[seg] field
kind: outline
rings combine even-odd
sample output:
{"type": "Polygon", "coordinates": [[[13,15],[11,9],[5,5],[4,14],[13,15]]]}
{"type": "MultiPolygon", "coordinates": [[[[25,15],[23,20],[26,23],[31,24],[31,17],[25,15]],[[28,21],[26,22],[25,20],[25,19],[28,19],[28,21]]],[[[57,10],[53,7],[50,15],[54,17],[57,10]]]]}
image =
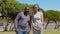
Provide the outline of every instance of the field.
{"type": "MultiPolygon", "coordinates": [[[[44,34],[60,34],[60,29],[44,29],[44,34]]],[[[17,34],[13,31],[9,31],[7,32],[0,32],[0,34],[17,34]]],[[[32,34],[32,30],[31,33],[29,34],[32,34]]]]}
{"type": "Polygon", "coordinates": [[[60,29],[46,29],[44,32],[44,34],[60,34],[60,29]]]}
{"type": "MultiPolygon", "coordinates": [[[[44,34],[60,34],[60,29],[44,29],[44,34]]],[[[4,32],[0,32],[0,34],[17,34],[13,31],[6,31],[4,32]]],[[[7,22],[5,20],[7,19],[1,19],[0,17],[0,23],[7,22]]],[[[32,34],[32,31],[29,33],[32,34]]]]}

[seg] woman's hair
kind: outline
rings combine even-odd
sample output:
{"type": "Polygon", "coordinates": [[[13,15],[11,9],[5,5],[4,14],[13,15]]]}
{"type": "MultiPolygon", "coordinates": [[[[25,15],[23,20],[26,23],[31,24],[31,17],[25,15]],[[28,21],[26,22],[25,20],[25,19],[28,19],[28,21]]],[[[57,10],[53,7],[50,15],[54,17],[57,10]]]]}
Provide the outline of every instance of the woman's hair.
{"type": "Polygon", "coordinates": [[[35,4],[34,3],[33,8],[37,5],[38,7],[38,11],[40,11],[39,5],[37,4],[35,4]]]}

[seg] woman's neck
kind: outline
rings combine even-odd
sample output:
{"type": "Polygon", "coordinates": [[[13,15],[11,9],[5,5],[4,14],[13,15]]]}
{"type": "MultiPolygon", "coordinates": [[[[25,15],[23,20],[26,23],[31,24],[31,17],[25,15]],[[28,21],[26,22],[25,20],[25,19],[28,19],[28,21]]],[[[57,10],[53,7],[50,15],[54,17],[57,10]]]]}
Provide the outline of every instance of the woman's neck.
{"type": "Polygon", "coordinates": [[[35,11],[34,14],[35,14],[40,11],[35,11]]]}

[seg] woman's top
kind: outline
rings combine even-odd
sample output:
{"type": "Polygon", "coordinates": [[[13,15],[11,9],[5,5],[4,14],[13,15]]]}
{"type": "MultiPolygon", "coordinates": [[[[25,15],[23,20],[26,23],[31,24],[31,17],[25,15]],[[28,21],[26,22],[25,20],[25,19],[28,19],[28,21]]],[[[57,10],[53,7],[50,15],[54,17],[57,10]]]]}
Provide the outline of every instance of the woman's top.
{"type": "Polygon", "coordinates": [[[33,26],[40,27],[40,29],[42,25],[41,22],[42,24],[41,18],[42,20],[41,16],[42,18],[43,14],[42,12],[37,12],[35,15],[33,12],[32,17],[33,15],[33,21],[35,25],[33,26]]]}

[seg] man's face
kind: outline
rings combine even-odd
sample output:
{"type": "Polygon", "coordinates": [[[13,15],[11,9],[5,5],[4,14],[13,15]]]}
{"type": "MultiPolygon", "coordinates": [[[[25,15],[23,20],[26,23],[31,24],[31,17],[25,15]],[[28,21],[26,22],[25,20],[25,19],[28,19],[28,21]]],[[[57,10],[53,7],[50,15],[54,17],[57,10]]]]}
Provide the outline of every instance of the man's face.
{"type": "Polygon", "coordinates": [[[25,12],[29,13],[29,7],[26,7],[25,10],[25,12]]]}

